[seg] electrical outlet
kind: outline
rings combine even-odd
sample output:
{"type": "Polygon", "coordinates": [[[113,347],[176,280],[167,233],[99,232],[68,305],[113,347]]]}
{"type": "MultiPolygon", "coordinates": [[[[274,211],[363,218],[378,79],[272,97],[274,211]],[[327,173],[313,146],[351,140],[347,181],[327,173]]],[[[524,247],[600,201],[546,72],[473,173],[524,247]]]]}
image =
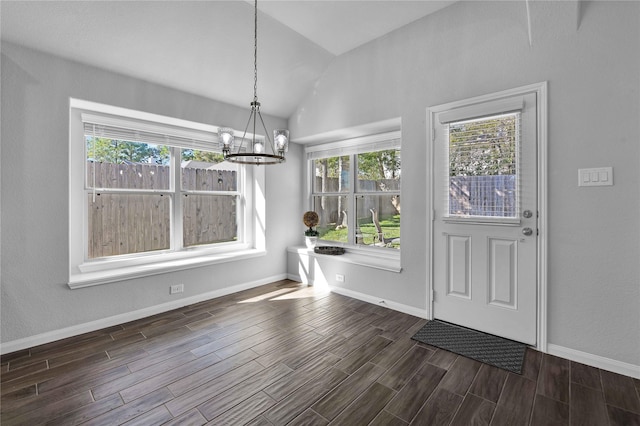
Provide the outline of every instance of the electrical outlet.
{"type": "Polygon", "coordinates": [[[184,284],[178,284],[170,286],[170,294],[175,294],[184,292],[184,284]]]}
{"type": "Polygon", "coordinates": [[[336,274],[335,278],[337,282],[344,282],[345,280],[345,276],[342,274],[336,274]]]}

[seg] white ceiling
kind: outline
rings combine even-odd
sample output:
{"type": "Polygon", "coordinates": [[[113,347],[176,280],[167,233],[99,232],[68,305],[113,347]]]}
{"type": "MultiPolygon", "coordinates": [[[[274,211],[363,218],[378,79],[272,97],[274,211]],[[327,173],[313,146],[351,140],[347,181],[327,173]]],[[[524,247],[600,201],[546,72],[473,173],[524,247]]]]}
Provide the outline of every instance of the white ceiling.
{"type": "MultiPolygon", "coordinates": [[[[253,4],[252,0],[209,1],[9,1],[0,1],[0,27],[2,39],[83,63],[248,108],[253,98],[253,4]]],[[[324,0],[320,1],[292,0],[278,1],[260,0],[258,4],[258,95],[264,113],[287,118],[335,57],[449,5],[455,1],[416,0],[410,1],[382,0],[324,0]]]]}

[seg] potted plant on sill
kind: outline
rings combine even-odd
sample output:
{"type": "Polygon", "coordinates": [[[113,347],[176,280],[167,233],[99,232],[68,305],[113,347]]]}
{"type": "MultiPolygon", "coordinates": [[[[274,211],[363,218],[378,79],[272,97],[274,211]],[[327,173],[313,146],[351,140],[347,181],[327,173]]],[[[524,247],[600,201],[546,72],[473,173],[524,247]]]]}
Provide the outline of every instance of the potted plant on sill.
{"type": "Polygon", "coordinates": [[[319,221],[319,215],[314,211],[306,211],[303,216],[303,223],[309,228],[305,232],[305,243],[308,249],[312,249],[315,247],[319,234],[319,232],[313,228],[318,225],[319,221]]]}

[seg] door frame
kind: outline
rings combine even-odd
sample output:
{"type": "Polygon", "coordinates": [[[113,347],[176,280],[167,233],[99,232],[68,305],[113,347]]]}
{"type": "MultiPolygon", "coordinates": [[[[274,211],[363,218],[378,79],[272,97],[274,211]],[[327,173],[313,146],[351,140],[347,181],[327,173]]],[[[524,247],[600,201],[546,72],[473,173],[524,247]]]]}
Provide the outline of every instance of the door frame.
{"type": "Polygon", "coordinates": [[[456,108],[512,96],[536,93],[537,163],[538,242],[537,247],[537,281],[536,286],[537,300],[536,349],[542,352],[547,352],[547,234],[547,152],[548,136],[547,81],[542,82],[430,107],[427,110],[427,163],[430,167],[427,175],[426,196],[429,219],[429,236],[427,243],[427,251],[429,255],[427,278],[428,283],[426,304],[427,308],[426,319],[433,320],[434,271],[434,248],[435,194],[434,181],[435,115],[440,112],[456,108]]]}

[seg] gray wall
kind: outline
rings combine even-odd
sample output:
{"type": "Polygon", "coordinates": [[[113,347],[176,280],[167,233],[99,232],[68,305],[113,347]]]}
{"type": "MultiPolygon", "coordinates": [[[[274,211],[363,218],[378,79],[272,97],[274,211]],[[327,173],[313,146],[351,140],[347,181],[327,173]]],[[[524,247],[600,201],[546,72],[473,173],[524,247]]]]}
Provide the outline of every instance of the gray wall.
{"type": "MultiPolygon", "coordinates": [[[[387,273],[345,264],[327,266],[327,277],[339,270],[347,279],[335,286],[423,309],[426,305],[429,229],[426,212],[428,189],[426,121],[427,107],[543,81],[549,83],[548,224],[548,343],[640,366],[640,161],[640,2],[531,2],[533,46],[529,46],[525,2],[459,2],[336,59],[290,120],[291,133],[299,138],[395,117],[402,117],[403,156],[402,274],[387,273]],[[586,188],[577,186],[577,168],[614,166],[614,187],[586,188]]],[[[297,263],[290,260],[289,273],[297,274],[297,263]]]]}
{"type": "MultiPolygon", "coordinates": [[[[239,129],[245,125],[250,110],[230,106],[207,99],[64,60],[3,42],[1,69],[2,112],[1,123],[2,154],[1,165],[2,198],[1,245],[1,342],[9,342],[175,301],[168,291],[170,284],[185,283],[184,298],[262,280],[266,277],[284,277],[286,269],[285,247],[300,242],[300,228],[288,226],[299,221],[300,199],[289,195],[301,193],[299,165],[301,160],[301,147],[292,145],[286,164],[266,168],[267,226],[267,256],[74,290],[68,289],[68,191],[69,101],[71,97],[216,125],[227,125],[239,129]]],[[[286,120],[265,116],[268,128],[286,127],[286,120]]]]}

